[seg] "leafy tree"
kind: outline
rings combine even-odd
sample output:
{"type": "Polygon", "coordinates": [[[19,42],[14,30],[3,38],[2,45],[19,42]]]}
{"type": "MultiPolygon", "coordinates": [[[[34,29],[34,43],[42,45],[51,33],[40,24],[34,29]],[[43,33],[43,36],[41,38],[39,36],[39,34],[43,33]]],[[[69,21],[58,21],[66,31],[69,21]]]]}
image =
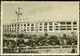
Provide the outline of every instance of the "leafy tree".
{"type": "Polygon", "coordinates": [[[26,45],[24,41],[24,39],[18,39],[17,42],[17,46],[21,47],[26,45]]]}
{"type": "Polygon", "coordinates": [[[29,46],[33,48],[36,46],[36,41],[31,39],[30,38],[27,44],[29,46]]]}
{"type": "Polygon", "coordinates": [[[22,34],[18,34],[18,38],[23,38],[25,36],[22,34]]]}
{"type": "Polygon", "coordinates": [[[25,46],[24,37],[24,35],[22,34],[18,34],[18,38],[19,38],[17,41],[17,45],[21,47],[24,46],[25,46]]]}
{"type": "Polygon", "coordinates": [[[46,32],[44,36],[48,36],[48,32],[47,34],[46,32]]]}
{"type": "Polygon", "coordinates": [[[55,36],[51,36],[49,39],[49,44],[52,45],[59,45],[60,43],[57,36],[53,35],[55,36]]]}
{"type": "Polygon", "coordinates": [[[63,34],[63,38],[66,38],[66,34],[63,34]]]}

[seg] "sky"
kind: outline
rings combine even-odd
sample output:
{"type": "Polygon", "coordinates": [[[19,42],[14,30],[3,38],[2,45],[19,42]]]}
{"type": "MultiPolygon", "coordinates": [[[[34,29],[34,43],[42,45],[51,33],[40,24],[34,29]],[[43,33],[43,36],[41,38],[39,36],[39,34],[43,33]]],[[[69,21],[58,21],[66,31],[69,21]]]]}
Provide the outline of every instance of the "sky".
{"type": "Polygon", "coordinates": [[[37,20],[44,21],[49,21],[47,20],[54,21],[60,21],[58,20],[62,21],[63,19],[63,21],[68,20],[78,20],[79,18],[79,2],[2,2],[2,7],[0,8],[2,8],[1,12],[2,10],[2,15],[3,23],[7,23],[18,22],[16,21],[11,21],[13,20],[17,20],[18,17],[16,13],[14,12],[17,11],[18,11],[18,7],[20,7],[20,12],[23,14],[21,15],[20,15],[19,19],[25,19],[31,21],[39,21],[37,20]]]}

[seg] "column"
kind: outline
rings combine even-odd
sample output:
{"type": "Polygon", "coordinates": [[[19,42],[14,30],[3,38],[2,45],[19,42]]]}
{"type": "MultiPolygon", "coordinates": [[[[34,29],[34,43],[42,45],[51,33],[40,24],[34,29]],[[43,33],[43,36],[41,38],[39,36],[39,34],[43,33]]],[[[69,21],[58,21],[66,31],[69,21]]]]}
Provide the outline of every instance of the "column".
{"type": "Polygon", "coordinates": [[[28,24],[30,24],[29,27],[29,32],[31,32],[31,23],[28,24]]]}
{"type": "Polygon", "coordinates": [[[54,27],[54,25],[55,27],[54,22],[52,22],[53,30],[53,32],[55,32],[54,27]]]}
{"type": "Polygon", "coordinates": [[[73,31],[73,22],[71,20],[71,31],[73,31]]]}
{"type": "Polygon", "coordinates": [[[49,22],[47,22],[47,32],[49,32],[49,22]]]}
{"type": "Polygon", "coordinates": [[[26,25],[26,33],[27,31],[27,23],[25,23],[26,25]]]}

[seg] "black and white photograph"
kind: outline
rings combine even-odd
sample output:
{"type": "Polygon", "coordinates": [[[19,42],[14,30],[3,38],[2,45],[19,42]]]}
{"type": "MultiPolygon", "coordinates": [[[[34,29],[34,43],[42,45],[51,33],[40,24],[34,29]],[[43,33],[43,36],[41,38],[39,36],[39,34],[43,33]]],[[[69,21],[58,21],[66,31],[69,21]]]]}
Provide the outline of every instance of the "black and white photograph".
{"type": "Polygon", "coordinates": [[[30,1],[24,1],[26,2],[20,1],[16,1],[18,2],[12,1],[1,1],[1,54],[4,55],[79,55],[79,3],[78,1],[70,2],[66,1],[68,2],[60,2],[60,1],[52,2],[46,1],[47,2],[42,1],[44,2],[36,1],[38,2],[30,1]]]}

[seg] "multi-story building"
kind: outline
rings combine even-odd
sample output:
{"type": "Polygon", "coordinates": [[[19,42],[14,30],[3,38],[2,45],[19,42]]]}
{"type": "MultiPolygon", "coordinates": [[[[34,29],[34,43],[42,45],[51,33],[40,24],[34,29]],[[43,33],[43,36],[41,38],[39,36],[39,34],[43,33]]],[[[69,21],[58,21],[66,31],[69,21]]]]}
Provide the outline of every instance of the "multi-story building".
{"type": "Polygon", "coordinates": [[[40,34],[41,34],[46,32],[50,34],[51,34],[55,33],[53,34],[59,33],[60,35],[61,31],[63,33],[68,33],[66,32],[70,33],[73,32],[77,32],[78,25],[77,27],[78,24],[77,21],[38,21],[36,22],[26,21],[24,22],[20,22],[5,24],[3,25],[3,29],[4,33],[12,33],[10,32],[14,33],[18,33],[16,32],[21,33],[33,34],[37,34],[35,33],[40,34]]]}

